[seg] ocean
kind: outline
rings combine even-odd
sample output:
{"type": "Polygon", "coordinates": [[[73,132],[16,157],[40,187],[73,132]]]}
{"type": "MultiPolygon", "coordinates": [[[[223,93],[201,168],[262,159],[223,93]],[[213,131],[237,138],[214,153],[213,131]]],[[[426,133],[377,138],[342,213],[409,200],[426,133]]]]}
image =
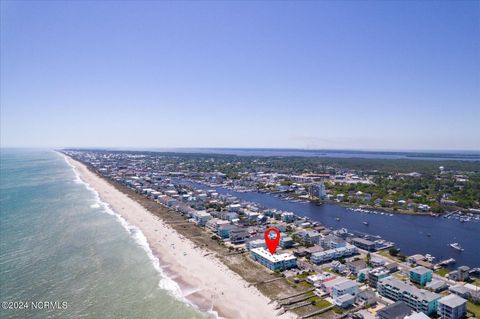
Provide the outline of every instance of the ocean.
{"type": "Polygon", "coordinates": [[[29,305],[28,309],[0,309],[0,318],[205,318],[206,314],[201,313],[184,299],[177,284],[165,275],[157,258],[152,253],[143,234],[112,211],[107,204],[102,202],[94,190],[80,180],[61,155],[49,150],[25,150],[1,149],[0,162],[0,299],[3,308],[29,305]]]}

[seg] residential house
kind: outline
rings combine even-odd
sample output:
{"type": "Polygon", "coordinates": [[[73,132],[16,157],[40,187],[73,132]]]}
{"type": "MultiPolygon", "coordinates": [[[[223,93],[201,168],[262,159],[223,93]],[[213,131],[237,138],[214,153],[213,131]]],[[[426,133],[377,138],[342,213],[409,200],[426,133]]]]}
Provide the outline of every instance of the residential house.
{"type": "Polygon", "coordinates": [[[394,303],[389,305],[388,305],[381,309],[377,312],[377,319],[403,319],[407,316],[412,314],[412,310],[405,302],[401,301],[398,301],[394,303]]]}
{"type": "Polygon", "coordinates": [[[308,276],[306,279],[307,282],[315,286],[319,286],[325,282],[333,280],[337,278],[336,275],[333,274],[328,272],[324,272],[322,273],[308,276]]]}
{"type": "Polygon", "coordinates": [[[255,240],[251,240],[246,243],[246,248],[249,250],[256,248],[262,247],[266,249],[266,244],[264,239],[253,239],[255,240]]]}
{"type": "Polygon", "coordinates": [[[234,230],[239,228],[238,227],[234,225],[230,225],[230,224],[228,225],[223,225],[219,226],[217,233],[222,239],[226,239],[230,237],[230,233],[234,230]]]}
{"type": "Polygon", "coordinates": [[[338,261],[334,261],[330,264],[331,266],[331,267],[334,272],[341,273],[346,272],[348,268],[347,267],[346,265],[338,261]]]}
{"type": "Polygon", "coordinates": [[[340,238],[339,237],[332,234],[325,236],[320,239],[320,245],[325,249],[333,249],[338,248],[345,247],[347,244],[345,240],[340,238]]]}
{"type": "Polygon", "coordinates": [[[348,294],[355,296],[358,292],[358,284],[355,282],[348,279],[344,281],[337,284],[332,287],[332,293],[331,295],[334,300],[339,297],[343,295],[348,294]]]}
{"type": "Polygon", "coordinates": [[[405,319],[430,319],[430,317],[426,315],[422,312],[415,312],[410,315],[405,317],[405,319]]]}
{"type": "Polygon", "coordinates": [[[382,279],[387,277],[391,275],[390,274],[388,270],[383,267],[379,267],[373,269],[368,272],[368,283],[370,287],[377,288],[378,282],[382,279]]]}
{"type": "Polygon", "coordinates": [[[347,263],[347,266],[350,271],[355,275],[361,270],[367,268],[367,265],[365,261],[361,259],[357,259],[359,260],[352,261],[347,263]]]}
{"type": "Polygon", "coordinates": [[[210,214],[204,211],[196,211],[192,216],[196,224],[200,226],[205,226],[208,220],[209,220],[213,217],[210,214]]]}
{"type": "Polygon", "coordinates": [[[339,297],[334,299],[334,304],[339,307],[345,309],[351,307],[354,303],[356,299],[357,298],[353,295],[349,294],[345,294],[340,296],[339,297]]]}
{"type": "Polygon", "coordinates": [[[451,294],[441,298],[438,302],[438,314],[441,319],[458,319],[462,318],[466,315],[467,309],[467,300],[464,299],[454,294],[451,294]]]}
{"type": "Polygon", "coordinates": [[[282,233],[281,236],[279,245],[284,249],[287,249],[293,247],[294,243],[293,239],[289,236],[285,234],[282,233]]]}
{"type": "Polygon", "coordinates": [[[231,231],[230,232],[230,236],[229,236],[231,244],[240,244],[245,243],[246,239],[251,235],[245,230],[240,228],[239,229],[235,229],[231,231]]]}
{"type": "Polygon", "coordinates": [[[287,223],[291,223],[295,220],[295,216],[294,213],[290,212],[283,212],[281,215],[281,219],[282,221],[287,223]]]}
{"type": "Polygon", "coordinates": [[[412,268],[410,271],[410,281],[414,283],[416,283],[422,286],[424,286],[429,282],[432,280],[433,271],[424,267],[420,266],[419,266],[412,268]]]}
{"type": "Polygon", "coordinates": [[[464,281],[468,280],[469,276],[470,268],[467,266],[461,266],[459,267],[453,271],[448,273],[448,275],[447,275],[449,279],[457,281],[464,281]]]}
{"type": "Polygon", "coordinates": [[[320,234],[316,231],[307,231],[303,239],[306,245],[311,245],[320,244],[320,234]]]}
{"type": "Polygon", "coordinates": [[[374,291],[370,289],[365,289],[367,290],[359,291],[358,293],[356,297],[357,297],[357,302],[362,304],[368,307],[369,306],[371,306],[377,303],[378,298],[377,297],[375,291],[374,291]]]}
{"type": "Polygon", "coordinates": [[[443,280],[436,279],[432,279],[429,283],[426,284],[426,289],[438,293],[447,289],[448,287],[447,283],[443,280]]]}

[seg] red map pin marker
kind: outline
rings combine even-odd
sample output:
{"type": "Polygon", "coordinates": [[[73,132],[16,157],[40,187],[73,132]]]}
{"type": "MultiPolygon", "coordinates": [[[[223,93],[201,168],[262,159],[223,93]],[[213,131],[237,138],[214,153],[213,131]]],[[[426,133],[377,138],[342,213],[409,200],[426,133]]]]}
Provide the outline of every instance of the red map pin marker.
{"type": "Polygon", "coordinates": [[[274,254],[277,247],[279,243],[280,239],[280,232],[278,229],[271,227],[266,230],[264,234],[265,241],[268,248],[272,255],[274,254]],[[276,237],[273,239],[271,239],[269,235],[271,232],[275,232],[276,233],[276,237]]]}

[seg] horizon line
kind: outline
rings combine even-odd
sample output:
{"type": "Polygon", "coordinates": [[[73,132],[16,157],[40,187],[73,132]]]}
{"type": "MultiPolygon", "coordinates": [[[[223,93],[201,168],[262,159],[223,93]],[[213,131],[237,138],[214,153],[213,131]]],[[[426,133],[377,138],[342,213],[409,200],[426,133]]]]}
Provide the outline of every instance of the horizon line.
{"type": "Polygon", "coordinates": [[[276,151],[293,151],[314,152],[318,151],[333,152],[358,152],[373,153],[377,152],[396,153],[417,153],[421,152],[426,153],[440,153],[444,152],[451,153],[480,153],[480,149],[476,150],[470,149],[394,149],[372,148],[368,148],[364,149],[360,148],[307,148],[285,147],[195,147],[191,146],[187,147],[148,147],[126,146],[67,146],[63,147],[43,146],[0,146],[0,149],[40,149],[61,150],[65,149],[94,150],[130,150],[134,151],[163,150],[239,150],[276,151]]]}

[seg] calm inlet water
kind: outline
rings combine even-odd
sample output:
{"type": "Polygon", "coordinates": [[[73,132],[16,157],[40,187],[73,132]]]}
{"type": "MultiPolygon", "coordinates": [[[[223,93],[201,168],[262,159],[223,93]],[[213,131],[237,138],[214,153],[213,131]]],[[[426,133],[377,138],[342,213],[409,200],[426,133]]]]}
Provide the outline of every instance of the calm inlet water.
{"type": "MultiPolygon", "coordinates": [[[[311,203],[293,202],[283,200],[270,194],[251,192],[241,193],[217,187],[218,192],[222,194],[229,194],[244,200],[257,203],[265,207],[294,212],[296,215],[308,217],[334,229],[345,228],[360,234],[377,235],[389,241],[393,241],[403,254],[407,255],[428,253],[436,257],[438,262],[453,257],[457,262],[454,266],[467,265],[471,267],[480,267],[480,222],[462,222],[438,217],[394,214],[394,216],[353,212],[341,206],[332,204],[326,204],[319,206],[311,203]],[[460,252],[451,248],[449,244],[457,241],[465,250],[460,252]],[[364,222],[368,223],[367,227],[364,222]]],[[[201,184],[188,182],[183,182],[201,188],[208,188],[201,184]]]]}
{"type": "Polygon", "coordinates": [[[418,216],[394,214],[393,216],[370,214],[353,212],[341,206],[327,204],[320,206],[309,203],[295,203],[284,201],[269,194],[251,193],[235,193],[236,196],[253,202],[257,202],[265,206],[294,212],[301,216],[306,216],[327,226],[335,228],[340,228],[344,227],[350,230],[380,236],[384,239],[395,242],[396,246],[401,249],[402,253],[408,255],[419,253],[423,254],[430,253],[440,261],[453,257],[457,262],[456,266],[465,265],[476,267],[480,266],[480,223],[462,223],[456,220],[452,220],[427,216],[418,216]],[[452,249],[449,244],[457,241],[465,250],[461,252],[452,249]],[[368,222],[368,226],[363,225],[364,221],[368,222]],[[340,217],[340,221],[335,220],[340,217]],[[431,233],[431,237],[426,236],[431,233]]]}
{"type": "Polygon", "coordinates": [[[1,150],[0,243],[0,301],[35,301],[67,302],[67,310],[0,310],[0,318],[201,318],[206,317],[183,301],[176,284],[163,275],[156,259],[152,255],[141,232],[122,221],[90,190],[81,182],[61,156],[50,151],[1,150]]]}

